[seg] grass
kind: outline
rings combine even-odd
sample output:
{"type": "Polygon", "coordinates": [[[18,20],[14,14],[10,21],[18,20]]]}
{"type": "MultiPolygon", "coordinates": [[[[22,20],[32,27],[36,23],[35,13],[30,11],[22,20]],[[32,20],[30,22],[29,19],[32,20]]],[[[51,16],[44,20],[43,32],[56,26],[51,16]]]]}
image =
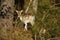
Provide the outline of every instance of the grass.
{"type": "Polygon", "coordinates": [[[19,20],[16,21],[15,26],[13,29],[5,27],[0,26],[0,40],[33,40],[33,35],[37,34],[36,35],[36,38],[37,40],[41,40],[43,38],[46,40],[50,38],[53,38],[60,37],[60,8],[57,6],[52,5],[50,2],[50,0],[39,0],[38,7],[38,12],[34,15],[36,16],[35,25],[33,26],[31,32],[30,30],[26,31],[24,31],[23,27],[23,23],[19,20]],[[45,31],[41,29],[45,29],[46,30],[44,34],[43,32],[45,31]]]}

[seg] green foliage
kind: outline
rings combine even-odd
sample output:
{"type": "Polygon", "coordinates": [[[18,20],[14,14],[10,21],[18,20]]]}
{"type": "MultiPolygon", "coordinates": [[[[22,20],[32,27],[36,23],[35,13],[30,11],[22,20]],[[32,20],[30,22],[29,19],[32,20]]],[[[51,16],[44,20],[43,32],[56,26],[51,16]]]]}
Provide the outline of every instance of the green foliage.
{"type": "MultiPolygon", "coordinates": [[[[19,20],[15,21],[18,23],[15,23],[15,27],[14,28],[10,30],[9,28],[9,30],[6,28],[0,26],[0,38],[2,38],[2,40],[9,40],[9,39],[12,40],[33,40],[31,39],[32,37],[32,36],[36,34],[37,38],[36,36],[36,39],[39,40],[43,37],[46,39],[56,37],[60,37],[60,8],[56,7],[53,5],[52,4],[50,0],[38,0],[38,10],[36,14],[35,13],[36,18],[35,19],[35,23],[33,27],[32,28],[31,32],[29,31],[25,32],[27,31],[23,31],[22,27],[23,29],[23,23],[19,20]],[[42,30],[42,34],[41,31],[40,33],[41,29],[45,29],[46,31],[44,34],[42,30]],[[11,38],[12,39],[10,39],[10,38],[11,38]]],[[[31,11],[31,8],[30,9],[31,11]]]]}
{"type": "MultiPolygon", "coordinates": [[[[55,37],[60,35],[59,32],[60,34],[60,28],[59,30],[60,26],[59,23],[60,25],[60,20],[59,22],[60,18],[60,10],[57,6],[56,8],[54,5],[53,6],[50,0],[39,0],[38,7],[38,13],[36,13],[36,25],[34,26],[38,27],[39,30],[42,28],[45,28],[47,30],[45,35],[50,37],[48,38],[51,38],[53,35],[55,37]],[[46,35],[47,34],[49,35],[46,35]]],[[[39,32],[40,31],[38,31],[38,32],[39,32]]]]}

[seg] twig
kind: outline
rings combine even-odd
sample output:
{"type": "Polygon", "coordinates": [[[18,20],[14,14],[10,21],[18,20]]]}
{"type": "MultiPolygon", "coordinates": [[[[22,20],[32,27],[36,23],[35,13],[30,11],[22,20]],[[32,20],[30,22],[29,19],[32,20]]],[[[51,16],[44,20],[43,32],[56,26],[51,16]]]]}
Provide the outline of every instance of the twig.
{"type": "Polygon", "coordinates": [[[30,0],[29,4],[25,12],[26,13],[27,13],[31,4],[32,0],[30,0]]]}

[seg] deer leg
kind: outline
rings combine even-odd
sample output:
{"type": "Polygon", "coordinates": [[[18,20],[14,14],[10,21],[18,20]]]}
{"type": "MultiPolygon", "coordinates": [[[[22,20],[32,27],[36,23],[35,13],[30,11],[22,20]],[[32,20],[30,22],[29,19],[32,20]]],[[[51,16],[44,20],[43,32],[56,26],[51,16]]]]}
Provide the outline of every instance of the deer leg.
{"type": "Polygon", "coordinates": [[[27,30],[27,23],[25,23],[25,30],[27,30]]]}

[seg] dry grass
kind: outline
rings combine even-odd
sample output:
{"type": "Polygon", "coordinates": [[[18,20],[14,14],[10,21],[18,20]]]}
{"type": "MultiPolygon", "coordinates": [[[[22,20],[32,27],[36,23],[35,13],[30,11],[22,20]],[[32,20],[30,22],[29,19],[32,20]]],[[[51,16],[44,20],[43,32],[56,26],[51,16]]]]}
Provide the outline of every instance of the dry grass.
{"type": "MultiPolygon", "coordinates": [[[[0,27],[0,40],[34,40],[32,38],[33,34],[36,34],[37,38],[36,36],[37,40],[41,40],[39,39],[44,38],[45,40],[49,39],[50,40],[50,38],[53,38],[60,37],[60,8],[58,7],[53,6],[55,5],[51,5],[49,0],[47,1],[48,0],[43,1],[45,0],[41,0],[39,1],[38,12],[35,14],[36,18],[34,27],[32,27],[32,31],[27,30],[29,31],[24,31],[23,27],[23,23],[19,20],[15,22],[18,22],[15,24],[15,28],[14,26],[13,29],[5,27],[0,27]],[[43,33],[42,35],[40,31],[43,29],[47,30],[46,31],[44,34],[43,33]]],[[[42,30],[42,32],[43,32],[43,31],[42,30]]]]}

